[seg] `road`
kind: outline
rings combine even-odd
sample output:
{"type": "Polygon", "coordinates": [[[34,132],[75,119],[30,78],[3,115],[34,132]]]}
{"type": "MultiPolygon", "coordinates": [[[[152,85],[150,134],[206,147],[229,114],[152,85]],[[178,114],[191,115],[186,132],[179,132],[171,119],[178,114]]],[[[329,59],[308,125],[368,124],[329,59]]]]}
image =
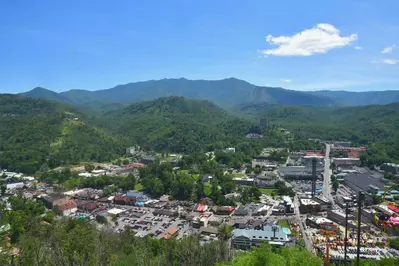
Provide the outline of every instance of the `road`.
{"type": "Polygon", "coordinates": [[[330,144],[326,144],[325,161],[325,166],[323,176],[323,196],[329,200],[331,201],[333,208],[335,205],[333,198],[331,194],[331,179],[332,171],[330,168],[331,161],[330,158],[330,144]]]}
{"type": "Polygon", "coordinates": [[[299,208],[299,201],[297,196],[295,196],[294,199],[294,210],[296,217],[297,220],[300,227],[301,232],[303,237],[304,243],[305,241],[305,246],[309,252],[314,253],[314,251],[312,241],[306,233],[303,223],[303,219],[301,219],[299,208]]]}

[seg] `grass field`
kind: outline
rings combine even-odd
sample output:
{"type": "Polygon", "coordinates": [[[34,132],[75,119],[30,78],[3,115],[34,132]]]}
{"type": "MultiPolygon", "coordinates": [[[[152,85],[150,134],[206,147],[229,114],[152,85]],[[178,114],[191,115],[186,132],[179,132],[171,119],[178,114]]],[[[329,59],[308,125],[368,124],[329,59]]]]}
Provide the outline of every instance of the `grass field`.
{"type": "Polygon", "coordinates": [[[260,188],[260,191],[264,194],[272,195],[271,194],[272,192],[276,192],[276,189],[270,188],[260,188]]]}
{"type": "Polygon", "coordinates": [[[235,177],[244,177],[245,175],[246,174],[238,173],[232,173],[232,176],[235,177]]]}
{"type": "Polygon", "coordinates": [[[194,181],[198,181],[200,175],[198,174],[192,174],[192,177],[194,181]]]}
{"type": "Polygon", "coordinates": [[[290,228],[289,224],[287,220],[279,220],[277,224],[281,226],[281,227],[290,228]]]}
{"type": "Polygon", "coordinates": [[[189,170],[178,170],[177,173],[188,174],[189,172],[189,170]]]}
{"type": "Polygon", "coordinates": [[[205,195],[209,197],[211,194],[211,183],[209,182],[205,182],[204,185],[204,191],[205,195]]]}
{"type": "Polygon", "coordinates": [[[137,183],[135,186],[135,190],[138,191],[144,190],[143,189],[143,185],[141,183],[137,183]]]}

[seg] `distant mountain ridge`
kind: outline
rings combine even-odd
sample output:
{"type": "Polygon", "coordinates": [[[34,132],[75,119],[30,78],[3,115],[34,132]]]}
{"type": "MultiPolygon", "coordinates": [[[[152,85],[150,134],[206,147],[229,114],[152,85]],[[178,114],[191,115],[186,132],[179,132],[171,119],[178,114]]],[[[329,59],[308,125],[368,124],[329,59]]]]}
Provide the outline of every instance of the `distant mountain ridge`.
{"type": "Polygon", "coordinates": [[[88,108],[110,110],[117,109],[133,103],[157,99],[162,97],[179,96],[189,99],[207,100],[211,101],[221,107],[230,109],[235,107],[256,104],[272,104],[296,106],[331,107],[347,106],[382,105],[395,102],[399,102],[399,91],[373,91],[365,92],[331,91],[326,90],[318,91],[302,91],[290,90],[278,87],[274,87],[256,86],[245,81],[234,78],[230,78],[219,80],[190,80],[183,78],[178,79],[169,79],[153,80],[130,83],[119,85],[109,89],[93,91],[83,90],[71,90],[59,93],[43,88],[37,88],[21,94],[27,97],[45,99],[68,103],[76,106],[88,108]]]}
{"type": "Polygon", "coordinates": [[[180,96],[190,99],[208,100],[222,107],[227,108],[233,107],[237,105],[253,103],[265,103],[289,105],[312,106],[335,106],[336,102],[330,98],[311,94],[312,93],[290,90],[281,88],[256,86],[245,81],[231,78],[220,80],[189,80],[182,78],[178,79],[171,79],[153,80],[124,84],[109,89],[96,91],[74,90],[58,93],[48,90],[42,89],[40,90],[36,89],[23,93],[22,95],[33,98],[50,99],[70,103],[75,105],[96,108],[118,104],[121,106],[143,101],[152,100],[162,97],[175,96],[180,96]]]}
{"type": "Polygon", "coordinates": [[[342,105],[347,106],[355,106],[376,105],[384,105],[399,102],[399,91],[394,90],[380,91],[351,92],[349,91],[336,91],[322,90],[320,91],[310,92],[311,94],[319,96],[327,97],[337,101],[342,105]]]}

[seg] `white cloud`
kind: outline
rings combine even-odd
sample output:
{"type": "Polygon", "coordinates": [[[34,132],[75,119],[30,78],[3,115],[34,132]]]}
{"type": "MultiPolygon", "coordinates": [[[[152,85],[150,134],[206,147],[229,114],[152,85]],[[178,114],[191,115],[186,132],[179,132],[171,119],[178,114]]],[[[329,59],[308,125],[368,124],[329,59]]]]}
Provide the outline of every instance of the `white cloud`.
{"type": "Polygon", "coordinates": [[[281,82],[290,83],[293,81],[289,79],[280,79],[281,82]]]}
{"type": "Polygon", "coordinates": [[[360,46],[355,46],[354,49],[357,50],[361,50],[363,48],[360,46]]]}
{"type": "Polygon", "coordinates": [[[308,56],[319,53],[325,53],[332,49],[347,46],[357,39],[357,34],[352,34],[348,36],[339,36],[340,31],[331,24],[317,24],[316,26],[310,29],[306,29],[303,31],[290,36],[283,36],[275,37],[269,34],[266,38],[267,42],[273,45],[277,45],[278,47],[274,49],[261,50],[260,52],[265,55],[286,56],[308,56]]]}
{"type": "Polygon", "coordinates": [[[393,49],[397,46],[396,45],[392,45],[387,47],[386,47],[380,52],[383,54],[385,54],[392,53],[393,49]]]}
{"type": "Polygon", "coordinates": [[[396,64],[399,62],[399,60],[395,59],[384,59],[382,62],[385,64],[395,65],[396,64]]]}

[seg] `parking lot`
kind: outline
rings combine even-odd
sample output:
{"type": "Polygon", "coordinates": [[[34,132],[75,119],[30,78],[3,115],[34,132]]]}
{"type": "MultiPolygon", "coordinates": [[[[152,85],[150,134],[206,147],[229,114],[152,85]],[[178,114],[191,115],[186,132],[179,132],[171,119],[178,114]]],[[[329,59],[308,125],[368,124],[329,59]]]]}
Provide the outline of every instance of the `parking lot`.
{"type": "MultiPolygon", "coordinates": [[[[311,192],[312,185],[312,181],[308,180],[294,180],[289,183],[294,187],[297,192],[311,192]]],[[[323,185],[323,181],[319,180],[317,180],[316,183],[316,190],[319,189],[321,189],[323,185]]]]}
{"type": "Polygon", "coordinates": [[[182,219],[167,216],[167,215],[153,215],[153,209],[149,208],[131,207],[118,217],[116,221],[115,231],[121,232],[127,227],[136,232],[136,236],[143,236],[150,235],[157,238],[162,238],[167,231],[176,226],[179,230],[179,236],[188,235],[192,233],[186,221],[182,219]]]}

